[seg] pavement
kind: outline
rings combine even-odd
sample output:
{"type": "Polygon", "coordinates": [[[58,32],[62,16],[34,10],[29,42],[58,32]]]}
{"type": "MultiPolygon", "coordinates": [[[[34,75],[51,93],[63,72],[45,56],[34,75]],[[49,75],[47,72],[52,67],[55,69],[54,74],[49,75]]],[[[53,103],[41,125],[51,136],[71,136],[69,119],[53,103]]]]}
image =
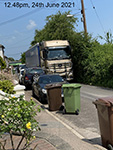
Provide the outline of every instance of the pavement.
{"type": "MultiPolygon", "coordinates": [[[[46,108],[39,114],[38,113],[38,118],[41,129],[41,131],[37,132],[36,135],[37,137],[42,139],[50,143],[47,143],[51,145],[51,150],[101,150],[105,150],[105,148],[99,145],[96,145],[82,136],[76,131],[71,128],[71,127],[66,124],[61,120],[58,118],[50,111],[46,108]],[[53,146],[53,149],[52,148],[53,146]]],[[[45,150],[50,150],[48,149],[47,149],[45,150]]],[[[43,147],[42,149],[44,150],[43,147]]]]}
{"type": "MultiPolygon", "coordinates": [[[[36,137],[37,138],[33,141],[32,142],[30,146],[27,150],[66,150],[106,150],[105,148],[98,144],[93,143],[93,142],[86,138],[77,131],[76,128],[73,128],[67,124],[60,118],[58,118],[55,111],[49,111],[48,106],[49,105],[44,105],[39,102],[34,98],[33,99],[37,104],[41,106],[42,110],[41,112],[37,114],[36,119],[38,120],[41,131],[34,132],[34,134],[36,137]]],[[[4,139],[7,139],[6,145],[6,149],[9,150],[11,150],[11,146],[10,139],[8,134],[7,133],[4,137],[4,139]]],[[[14,136],[13,139],[14,139],[14,143],[17,145],[18,141],[19,143],[20,137],[18,136],[14,136]]],[[[25,93],[25,98],[28,99],[29,99],[29,95],[25,93]]],[[[23,141],[23,145],[24,143],[26,141],[23,141]]],[[[21,146],[20,149],[21,150],[21,146]]]]}
{"type": "MultiPolygon", "coordinates": [[[[105,148],[99,145],[96,145],[92,143],[79,134],[78,132],[72,129],[71,128],[71,127],[66,124],[61,120],[57,118],[54,114],[41,104],[37,102],[43,109],[40,113],[37,114],[37,117],[36,117],[39,123],[39,125],[41,129],[41,131],[34,132],[34,134],[36,137],[36,139],[32,142],[30,146],[27,150],[65,150],[106,150],[105,148]]],[[[10,139],[8,134],[6,134],[4,139],[7,139],[6,148],[7,150],[11,150],[11,146],[10,139]]],[[[15,147],[20,140],[20,137],[18,136],[14,136],[13,139],[14,139],[14,143],[16,143],[15,147]]],[[[23,143],[24,144],[25,140],[23,143]]],[[[21,150],[21,146],[20,149],[21,150]]]]}
{"type": "Polygon", "coordinates": [[[56,114],[55,116],[55,111],[49,111],[48,106],[49,105],[44,105],[40,103],[35,99],[33,100],[38,103],[43,109],[44,110],[40,111],[42,112],[37,114],[37,120],[39,121],[39,125],[41,129],[41,131],[36,132],[35,135],[37,137],[37,141],[38,145],[37,144],[36,150],[106,150],[105,148],[100,145],[92,143],[92,142],[84,137],[80,134],[74,129],[67,124],[61,119],[58,118],[56,114]]]}

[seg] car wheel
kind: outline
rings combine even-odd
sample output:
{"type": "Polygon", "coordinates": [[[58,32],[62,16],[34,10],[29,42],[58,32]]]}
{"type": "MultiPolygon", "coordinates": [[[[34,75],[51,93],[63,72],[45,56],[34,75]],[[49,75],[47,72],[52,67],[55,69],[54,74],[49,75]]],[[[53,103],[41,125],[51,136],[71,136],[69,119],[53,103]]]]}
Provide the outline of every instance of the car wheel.
{"type": "Polygon", "coordinates": [[[35,97],[36,97],[35,92],[34,94],[34,89],[32,89],[32,96],[35,97]]]}
{"type": "Polygon", "coordinates": [[[45,103],[45,99],[40,95],[42,94],[39,94],[39,100],[41,103],[45,103]]]}
{"type": "Polygon", "coordinates": [[[40,93],[39,92],[38,98],[40,102],[42,102],[42,98],[40,93]]]}
{"type": "Polygon", "coordinates": [[[113,148],[111,144],[108,144],[108,148],[107,146],[108,150],[113,150],[113,148]]]}
{"type": "Polygon", "coordinates": [[[25,85],[27,91],[28,89],[29,91],[29,86],[27,85],[25,85]]]}
{"type": "Polygon", "coordinates": [[[22,85],[22,83],[19,79],[19,84],[22,85]]]}

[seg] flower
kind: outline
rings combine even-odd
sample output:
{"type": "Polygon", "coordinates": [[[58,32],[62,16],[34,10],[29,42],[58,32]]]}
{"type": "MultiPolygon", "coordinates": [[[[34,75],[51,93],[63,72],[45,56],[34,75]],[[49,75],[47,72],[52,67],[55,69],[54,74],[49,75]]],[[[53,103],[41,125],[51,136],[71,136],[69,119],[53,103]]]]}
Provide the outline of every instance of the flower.
{"type": "Polygon", "coordinates": [[[33,140],[34,139],[37,137],[33,136],[33,140]]]}
{"type": "Polygon", "coordinates": [[[30,99],[32,100],[32,96],[30,99]]]}
{"type": "Polygon", "coordinates": [[[33,129],[33,131],[36,131],[36,129],[33,129]]]}
{"type": "Polygon", "coordinates": [[[12,97],[15,98],[15,96],[12,97]]]}
{"type": "Polygon", "coordinates": [[[4,121],[5,124],[8,125],[8,122],[4,121]]]}
{"type": "Polygon", "coordinates": [[[4,118],[4,115],[0,116],[3,118],[4,118]]]}
{"type": "Polygon", "coordinates": [[[31,129],[31,123],[29,121],[26,125],[27,130],[28,129],[31,129]]]}

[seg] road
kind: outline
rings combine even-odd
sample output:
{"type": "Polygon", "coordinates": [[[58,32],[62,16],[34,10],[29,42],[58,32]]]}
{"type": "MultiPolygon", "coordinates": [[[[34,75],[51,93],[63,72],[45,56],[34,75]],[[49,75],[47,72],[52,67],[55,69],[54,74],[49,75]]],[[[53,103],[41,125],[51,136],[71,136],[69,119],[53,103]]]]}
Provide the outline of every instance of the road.
{"type": "MultiPolygon", "coordinates": [[[[98,97],[102,97],[113,96],[113,90],[105,88],[93,86],[85,85],[81,84],[82,86],[80,90],[81,100],[81,110],[79,114],[80,115],[70,114],[63,114],[63,112],[61,111],[51,111],[51,113],[60,119],[69,126],[73,129],[75,130],[81,135],[95,144],[101,144],[100,134],[99,127],[98,117],[97,110],[94,104],[93,103],[98,97]]],[[[31,95],[32,97],[32,92],[30,91],[26,91],[28,95],[31,95]]],[[[48,109],[48,105],[44,105],[44,107],[48,109]]]]}

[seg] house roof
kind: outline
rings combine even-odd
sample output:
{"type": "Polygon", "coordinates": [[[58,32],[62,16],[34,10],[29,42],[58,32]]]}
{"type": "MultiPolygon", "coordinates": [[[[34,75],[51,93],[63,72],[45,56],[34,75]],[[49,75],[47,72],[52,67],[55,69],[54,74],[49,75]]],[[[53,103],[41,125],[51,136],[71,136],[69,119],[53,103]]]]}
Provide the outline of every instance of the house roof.
{"type": "Polygon", "coordinates": [[[1,47],[4,49],[5,48],[1,43],[0,46],[1,47]]]}

